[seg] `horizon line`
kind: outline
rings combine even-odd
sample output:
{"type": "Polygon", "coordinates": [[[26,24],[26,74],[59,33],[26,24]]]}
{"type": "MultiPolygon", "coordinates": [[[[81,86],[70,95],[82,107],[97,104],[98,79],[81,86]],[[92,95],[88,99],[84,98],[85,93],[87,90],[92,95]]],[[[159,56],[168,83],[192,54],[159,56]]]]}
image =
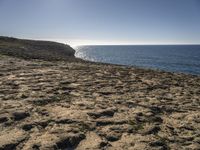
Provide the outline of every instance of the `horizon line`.
{"type": "Polygon", "coordinates": [[[197,43],[178,43],[174,44],[174,43],[167,44],[163,43],[164,44],[84,44],[76,45],[76,47],[79,46],[160,46],[158,45],[162,46],[166,46],[181,45],[179,46],[184,45],[182,46],[187,45],[200,45],[200,42],[199,44],[197,43]]]}
{"type": "MultiPolygon", "coordinates": [[[[68,39],[46,38],[40,38],[26,37],[14,36],[10,35],[12,36],[4,35],[0,35],[1,37],[5,37],[21,39],[26,40],[46,41],[62,43],[68,45],[72,47],[87,46],[157,46],[161,45],[159,46],[181,45],[200,45],[200,43],[172,43],[174,42],[170,43],[164,43],[166,42],[160,43],[141,43],[143,42],[139,43],[135,43],[123,42],[118,44],[115,42],[108,43],[101,41],[94,41],[97,42],[101,42],[99,43],[93,44],[89,44],[90,42],[93,43],[93,41],[88,41],[84,44],[83,42],[81,45],[81,42],[82,40],[80,39],[74,43],[74,39],[68,39]],[[80,41],[80,44],[77,43],[79,43],[80,41]]],[[[84,43],[85,41],[83,39],[84,43]]]]}

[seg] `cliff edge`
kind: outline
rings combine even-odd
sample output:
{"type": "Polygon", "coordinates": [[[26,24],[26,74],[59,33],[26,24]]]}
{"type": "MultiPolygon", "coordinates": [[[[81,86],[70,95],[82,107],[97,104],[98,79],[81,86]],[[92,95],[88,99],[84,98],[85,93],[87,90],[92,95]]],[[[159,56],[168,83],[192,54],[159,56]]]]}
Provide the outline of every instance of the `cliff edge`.
{"type": "Polygon", "coordinates": [[[68,60],[76,57],[73,55],[75,54],[75,50],[68,45],[60,43],[47,41],[26,40],[24,40],[15,38],[0,36],[0,54],[22,58],[27,59],[33,59],[52,60],[68,60]]]}

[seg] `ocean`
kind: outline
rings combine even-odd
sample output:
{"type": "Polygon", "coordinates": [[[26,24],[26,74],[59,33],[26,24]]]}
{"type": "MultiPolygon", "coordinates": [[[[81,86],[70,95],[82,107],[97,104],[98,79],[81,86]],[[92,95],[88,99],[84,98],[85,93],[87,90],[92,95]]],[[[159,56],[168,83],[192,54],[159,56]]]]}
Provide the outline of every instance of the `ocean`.
{"type": "Polygon", "coordinates": [[[133,45],[120,46],[80,46],[76,47],[76,57],[82,58],[82,59],[91,61],[109,63],[113,64],[117,64],[131,66],[135,66],[145,68],[150,68],[173,72],[178,72],[197,75],[200,75],[200,45],[133,45]]]}

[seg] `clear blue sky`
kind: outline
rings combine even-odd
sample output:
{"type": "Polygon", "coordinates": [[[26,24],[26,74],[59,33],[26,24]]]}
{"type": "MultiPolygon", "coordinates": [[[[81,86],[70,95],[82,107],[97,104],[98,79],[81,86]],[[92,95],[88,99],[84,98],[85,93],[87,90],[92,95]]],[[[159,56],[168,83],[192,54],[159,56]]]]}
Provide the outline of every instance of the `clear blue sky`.
{"type": "Polygon", "coordinates": [[[54,40],[69,43],[73,45],[80,44],[169,44],[180,43],[184,44],[189,43],[195,43],[200,44],[200,0],[0,0],[0,35],[17,37],[22,38],[43,39],[54,40]]]}

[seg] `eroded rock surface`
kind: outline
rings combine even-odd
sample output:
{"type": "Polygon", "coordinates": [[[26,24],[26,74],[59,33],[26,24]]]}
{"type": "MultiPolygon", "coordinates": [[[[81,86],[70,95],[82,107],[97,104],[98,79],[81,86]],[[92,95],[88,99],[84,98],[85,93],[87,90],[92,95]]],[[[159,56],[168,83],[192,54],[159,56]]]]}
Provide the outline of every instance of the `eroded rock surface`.
{"type": "Polygon", "coordinates": [[[27,150],[36,149],[77,149],[81,150],[88,149],[132,149],[136,150],[147,149],[200,149],[200,77],[196,76],[141,69],[110,65],[90,63],[68,62],[51,62],[39,60],[31,60],[29,61],[0,55],[0,149],[23,149],[27,150]]]}

